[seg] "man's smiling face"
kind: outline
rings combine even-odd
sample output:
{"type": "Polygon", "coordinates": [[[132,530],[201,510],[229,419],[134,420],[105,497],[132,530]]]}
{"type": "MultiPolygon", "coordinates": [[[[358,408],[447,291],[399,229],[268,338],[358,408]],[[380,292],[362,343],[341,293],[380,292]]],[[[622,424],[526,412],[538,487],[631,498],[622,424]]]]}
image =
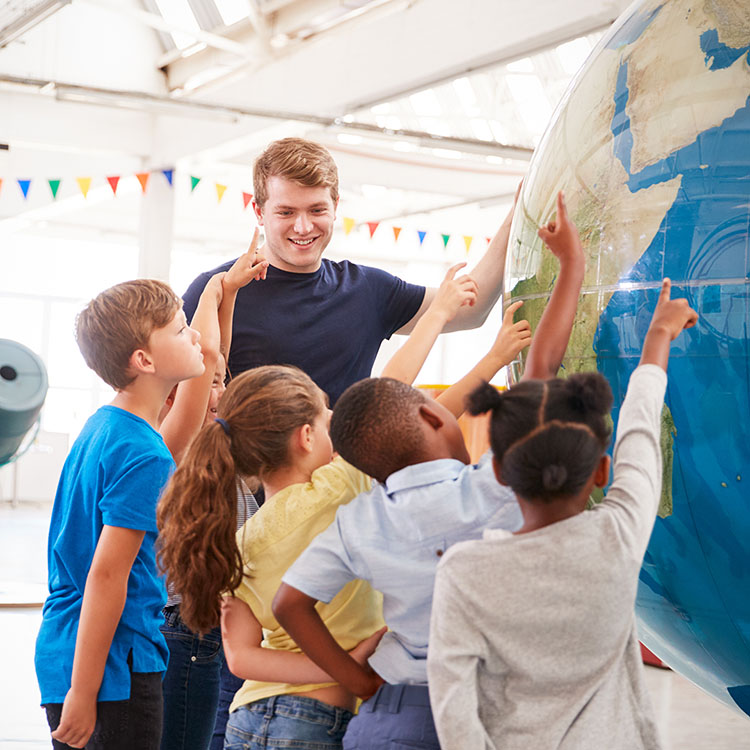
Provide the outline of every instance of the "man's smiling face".
{"type": "Polygon", "coordinates": [[[259,225],[263,226],[265,235],[264,255],[271,265],[282,270],[301,273],[312,273],[320,267],[321,257],[332,236],[337,211],[328,187],[307,187],[282,177],[272,176],[267,179],[267,199],[262,208],[254,206],[259,225]]]}

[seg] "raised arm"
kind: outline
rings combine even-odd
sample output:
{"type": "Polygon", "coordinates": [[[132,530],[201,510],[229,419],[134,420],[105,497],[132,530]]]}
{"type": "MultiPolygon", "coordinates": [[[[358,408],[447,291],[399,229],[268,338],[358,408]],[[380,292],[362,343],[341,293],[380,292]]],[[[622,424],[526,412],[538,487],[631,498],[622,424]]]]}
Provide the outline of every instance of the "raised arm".
{"type": "Polygon", "coordinates": [[[223,296],[219,307],[218,318],[220,333],[220,352],[227,361],[231,345],[232,327],[235,303],[238,290],[252,281],[265,279],[269,263],[265,259],[257,247],[259,234],[257,226],[248,249],[242,256],[240,256],[222,278],[223,296]]]}
{"type": "MultiPolygon", "coordinates": [[[[507,249],[511,226],[522,183],[519,183],[511,209],[495,235],[490,242],[485,253],[471,273],[472,277],[478,280],[477,298],[474,306],[462,308],[451,322],[446,325],[444,333],[480,327],[485,321],[490,311],[502,294],[507,249]]],[[[414,317],[396,333],[406,334],[411,332],[420,318],[428,309],[439,289],[427,287],[421,306],[414,317]]]]}
{"type": "Polygon", "coordinates": [[[539,229],[539,235],[560,262],[560,270],[548,303],[534,332],[534,340],[528,352],[523,379],[548,379],[556,376],[567,348],[573,325],[585,269],[585,260],[577,228],[568,215],[562,191],[557,195],[557,218],[539,229]]]}
{"type": "Polygon", "coordinates": [[[526,319],[513,323],[513,316],[523,303],[518,301],[508,306],[503,317],[503,322],[499,332],[490,350],[467,374],[436,398],[457,417],[461,415],[465,409],[465,397],[482,383],[487,382],[503,367],[512,362],[520,351],[530,344],[532,339],[530,326],[526,319]]]}
{"type": "Polygon", "coordinates": [[[449,269],[426,312],[419,319],[407,340],[391,358],[381,373],[381,377],[389,377],[411,385],[422,367],[438,336],[446,325],[458,312],[463,307],[472,305],[476,302],[477,286],[472,277],[465,275],[455,278],[456,273],[467,264],[459,263],[449,269]]]}

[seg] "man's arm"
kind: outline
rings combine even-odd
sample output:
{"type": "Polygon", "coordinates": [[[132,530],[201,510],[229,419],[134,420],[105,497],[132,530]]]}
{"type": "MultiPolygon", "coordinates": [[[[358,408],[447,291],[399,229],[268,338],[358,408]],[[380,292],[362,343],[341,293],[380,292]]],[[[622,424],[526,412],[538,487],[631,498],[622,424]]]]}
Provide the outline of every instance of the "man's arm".
{"type": "Polygon", "coordinates": [[[560,270],[548,303],[534,333],[534,340],[529,350],[522,379],[549,379],[556,376],[567,348],[573,325],[585,269],[585,259],[576,225],[569,219],[562,191],[557,196],[557,218],[539,229],[539,235],[560,262],[560,270]]]}
{"type": "MultiPolygon", "coordinates": [[[[511,226],[521,187],[519,183],[511,209],[495,235],[490,242],[484,255],[471,272],[471,276],[479,281],[476,303],[470,308],[462,308],[450,323],[445,326],[444,332],[449,332],[480,327],[501,295],[503,289],[504,271],[511,226]]],[[[397,334],[407,334],[411,332],[420,318],[428,309],[438,291],[438,289],[427,287],[422,303],[413,318],[398,330],[397,334]]]]}
{"type": "Polygon", "coordinates": [[[52,734],[53,739],[75,747],[84,747],[93,732],[96,719],[96,704],[110,647],[126,601],[128,580],[132,566],[144,537],[144,531],[104,525],[93,558],[85,586],[75,648],[71,685],[64,702],[59,726],[52,734]]]}
{"type": "Polygon", "coordinates": [[[372,696],[384,681],[366,662],[360,664],[337,643],[315,609],[316,599],[283,582],[277,592],[272,605],[273,612],[279,623],[293,639],[307,656],[336,681],[364,700],[372,696]]]}
{"type": "Polygon", "coordinates": [[[475,303],[477,286],[474,280],[466,274],[456,279],[455,275],[466,263],[459,263],[449,269],[429,308],[416,324],[408,339],[391,358],[381,373],[381,377],[389,377],[409,384],[413,383],[443,328],[465,306],[470,306],[475,303]]]}

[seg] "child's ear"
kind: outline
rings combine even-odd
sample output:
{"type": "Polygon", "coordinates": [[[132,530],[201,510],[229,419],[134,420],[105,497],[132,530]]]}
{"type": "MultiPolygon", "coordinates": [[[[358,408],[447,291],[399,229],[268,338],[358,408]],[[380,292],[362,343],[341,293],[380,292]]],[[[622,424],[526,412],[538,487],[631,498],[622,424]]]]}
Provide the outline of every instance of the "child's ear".
{"type": "Polygon", "coordinates": [[[601,488],[606,486],[609,480],[610,468],[610,462],[611,460],[609,455],[605,454],[601,458],[594,472],[594,485],[601,488]]]}
{"type": "Polygon", "coordinates": [[[493,455],[492,461],[493,469],[496,478],[499,483],[505,486],[507,486],[503,479],[502,474],[502,465],[500,461],[493,455]]]}
{"type": "Polygon", "coordinates": [[[131,355],[129,361],[129,367],[133,372],[135,376],[143,373],[147,373],[151,374],[155,372],[155,367],[152,359],[149,353],[143,349],[136,349],[131,355]]]}
{"type": "Polygon", "coordinates": [[[298,428],[295,432],[293,439],[302,451],[306,453],[311,453],[313,449],[313,443],[312,426],[309,424],[305,424],[298,428]]]}
{"type": "Polygon", "coordinates": [[[434,430],[438,430],[443,426],[444,422],[443,418],[439,414],[428,401],[419,406],[419,416],[431,426],[434,430]]]}

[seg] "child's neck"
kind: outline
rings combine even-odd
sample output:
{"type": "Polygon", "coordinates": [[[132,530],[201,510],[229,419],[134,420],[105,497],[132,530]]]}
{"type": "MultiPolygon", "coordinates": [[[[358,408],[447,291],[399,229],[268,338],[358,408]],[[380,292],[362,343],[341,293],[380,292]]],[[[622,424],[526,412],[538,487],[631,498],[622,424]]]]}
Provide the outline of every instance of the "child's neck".
{"type": "Polygon", "coordinates": [[[524,520],[524,525],[513,534],[521,534],[528,533],[567,519],[579,514],[585,510],[589,495],[583,497],[575,496],[550,502],[542,500],[531,501],[518,497],[519,504],[524,520]]]}
{"type": "Polygon", "coordinates": [[[289,466],[280,468],[264,477],[263,482],[263,486],[266,499],[270,499],[274,495],[292,485],[306,483],[310,481],[312,474],[308,467],[298,466],[289,466]]]}
{"type": "Polygon", "coordinates": [[[119,391],[110,404],[131,413],[143,419],[156,430],[159,431],[159,415],[174,384],[141,380],[142,376],[140,376],[123,390],[119,391]]]}

